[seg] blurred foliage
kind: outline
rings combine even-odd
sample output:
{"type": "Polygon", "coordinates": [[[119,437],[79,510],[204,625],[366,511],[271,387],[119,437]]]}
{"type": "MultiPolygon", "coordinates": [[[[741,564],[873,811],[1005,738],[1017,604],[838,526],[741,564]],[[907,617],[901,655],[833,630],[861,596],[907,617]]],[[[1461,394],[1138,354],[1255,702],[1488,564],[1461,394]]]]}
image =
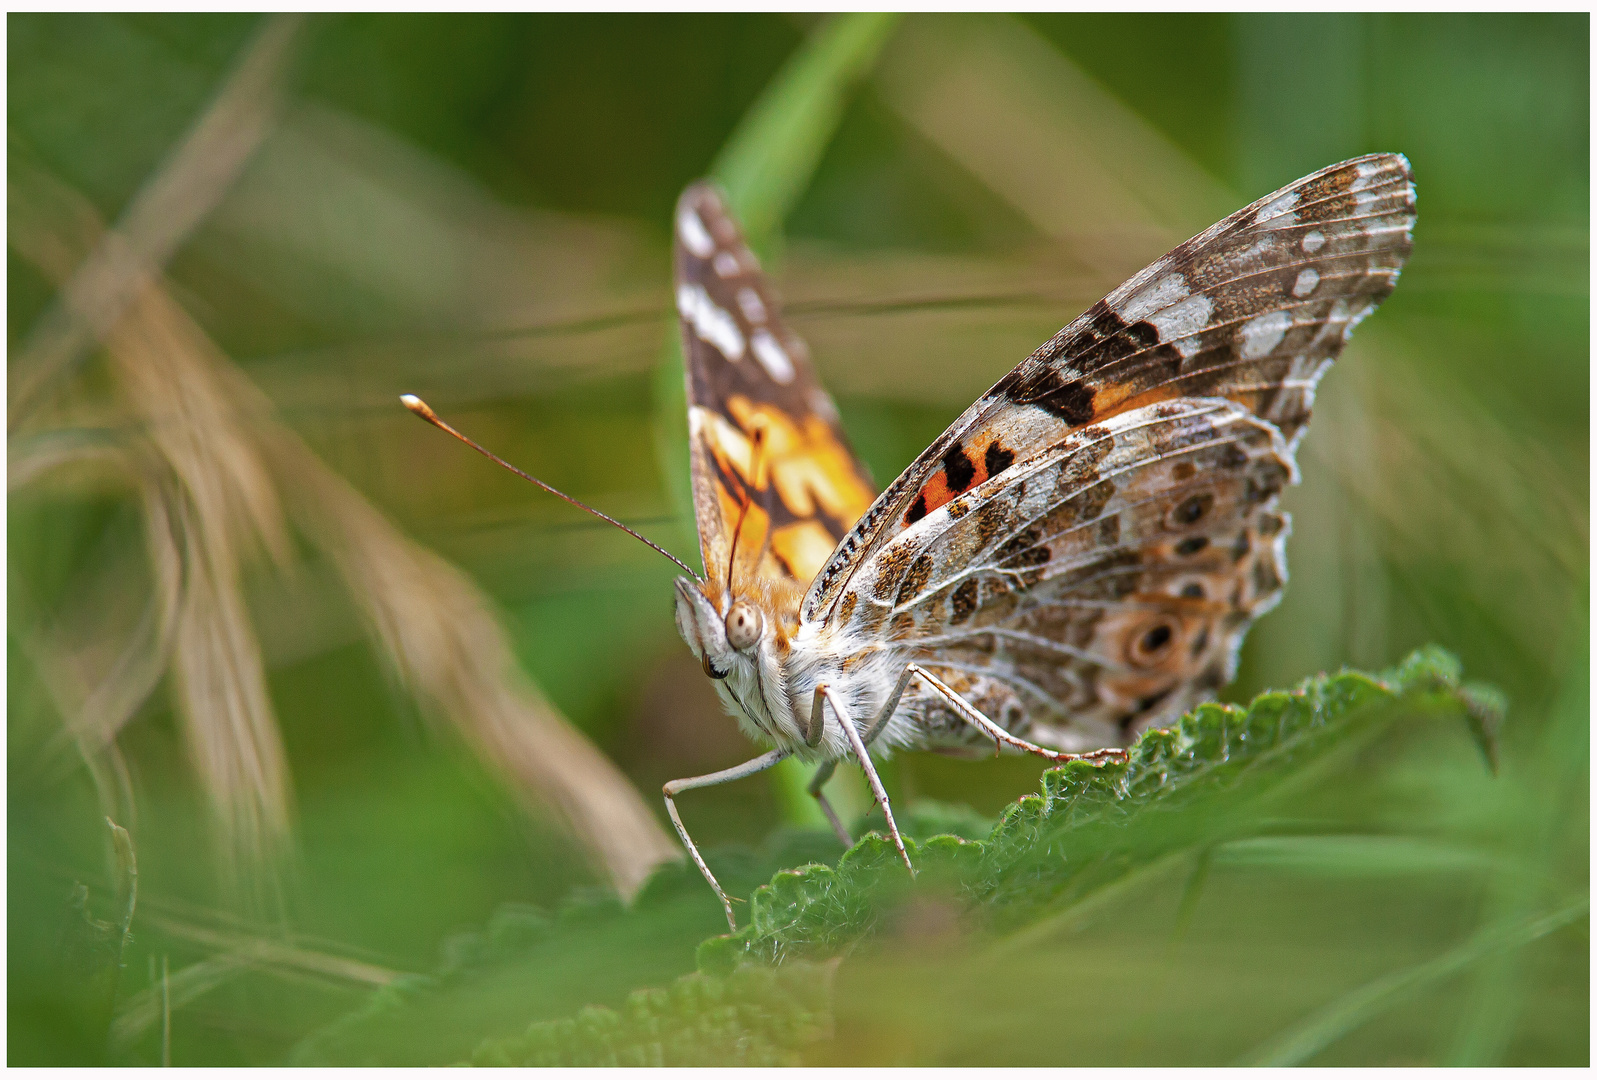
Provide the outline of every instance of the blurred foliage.
{"type": "Polygon", "coordinates": [[[668,990],[639,991],[630,996],[623,1013],[592,1006],[573,1019],[535,1024],[521,1038],[491,1042],[473,1052],[472,1064],[482,1066],[598,1065],[607,1066],[767,1066],[803,1064],[802,1050],[830,1034],[824,974],[799,963],[780,969],[748,967],[721,979],[694,975],[684,976],[668,990]]]}
{"type": "MultiPolygon", "coordinates": [[[[39,649],[105,582],[147,584],[140,510],[127,481],[86,467],[13,488],[8,526],[8,1060],[12,1063],[250,1064],[312,1060],[423,1062],[628,1058],[641,1047],[729,1045],[776,1013],[799,1018],[749,1059],[841,1063],[1586,1063],[1589,941],[1577,908],[1588,887],[1589,33],[1585,15],[1146,15],[902,19],[868,71],[843,64],[816,93],[841,107],[825,151],[792,145],[777,277],[862,456],[885,482],[1011,364],[1152,257],[1239,205],[1314,168],[1369,150],[1406,152],[1420,191],[1415,253],[1398,289],[1327,377],[1301,458],[1286,601],[1251,633],[1232,701],[1350,663],[1375,669],[1432,640],[1509,698],[1495,780],[1449,722],[1391,724],[1270,801],[1241,838],[1149,865],[1092,912],[1006,951],[953,932],[933,909],[859,945],[828,973],[826,1010],[796,974],[688,974],[721,915],[692,868],[664,867],[624,912],[565,830],[522,810],[501,775],[434,728],[389,674],[334,566],[296,534],[285,563],[245,562],[241,580],[292,778],[293,840],[275,909],[242,909],[225,887],[167,677],[115,740],[137,819],[118,815],[138,854],[131,937],[118,934],[128,880],[39,649]]],[[[644,790],[749,756],[672,630],[668,566],[417,426],[393,401],[410,390],[517,464],[689,555],[697,540],[673,499],[655,371],[674,330],[669,314],[668,210],[684,184],[714,167],[776,79],[827,24],[783,16],[387,16],[314,16],[285,78],[288,102],[247,164],[165,266],[169,292],[323,459],[411,535],[464,569],[497,603],[525,671],[644,790]]],[[[8,15],[8,150],[86,198],[105,222],[120,221],[229,77],[261,23],[246,15],[8,15]]],[[[782,792],[756,780],[694,794],[685,817],[734,895],[749,896],[779,871],[840,856],[835,840],[784,826],[782,792]]],[[[888,787],[921,838],[994,814],[1039,781],[1041,762],[908,756],[888,763],[888,787]]],[[[127,442],[105,355],[77,368],[54,417],[61,430],[127,442]]],[[[8,340],[14,356],[49,313],[57,287],[13,242],[8,257],[8,340]]],[[[105,625],[137,625],[139,610],[102,606],[105,625]]],[[[1150,851],[1194,834],[1149,831],[1150,851]]]]}
{"type": "MultiPolygon", "coordinates": [[[[707,939],[697,950],[698,975],[680,978],[670,991],[635,991],[619,1011],[590,1007],[574,1018],[535,1021],[525,1034],[485,1040],[471,1055],[478,1064],[689,1063],[716,1059],[729,1063],[779,1062],[827,1034],[832,961],[856,951],[864,938],[1001,957],[1018,955],[1100,918],[1138,879],[1184,869],[1189,874],[1178,923],[1188,920],[1213,862],[1258,855],[1265,840],[1267,863],[1370,868],[1386,857],[1403,871],[1452,872],[1489,867],[1493,857],[1481,850],[1375,836],[1299,835],[1274,814],[1282,786],[1343,762],[1395,724],[1466,719],[1488,761],[1501,705],[1488,690],[1460,687],[1456,660],[1430,648],[1376,679],[1355,672],[1309,680],[1289,693],[1262,694],[1247,709],[1207,704],[1171,730],[1146,733],[1125,763],[1103,767],[1079,761],[1044,773],[1042,792],[1014,802],[990,828],[966,819],[962,836],[922,803],[906,822],[918,876],[910,880],[888,838],[873,832],[836,860],[781,871],[753,892],[744,930],[707,939]]],[[[511,980],[547,981],[552,952],[576,948],[593,957],[592,926],[601,924],[604,945],[633,940],[643,927],[658,937],[692,875],[675,866],[658,874],[626,915],[599,896],[567,908],[556,921],[521,909],[501,910],[483,933],[456,939],[439,976],[375,994],[367,1007],[309,1039],[295,1054],[301,1063],[352,1064],[413,1060],[418,1038],[431,1049],[503,1026],[530,996],[511,980]]],[[[1536,914],[1539,937],[1581,916],[1584,902],[1561,897],[1563,910],[1536,914]]],[[[1448,973],[1490,953],[1490,942],[1454,962],[1448,973]]],[[[800,857],[792,838],[777,859],[800,857]]],[[[729,868],[744,878],[748,864],[729,868]]]]}

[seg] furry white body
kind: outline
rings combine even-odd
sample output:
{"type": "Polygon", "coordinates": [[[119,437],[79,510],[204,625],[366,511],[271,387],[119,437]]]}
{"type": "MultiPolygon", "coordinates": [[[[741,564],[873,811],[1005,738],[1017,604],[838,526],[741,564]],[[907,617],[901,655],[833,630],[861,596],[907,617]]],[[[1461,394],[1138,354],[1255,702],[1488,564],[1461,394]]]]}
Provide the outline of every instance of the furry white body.
{"type": "MultiPolygon", "coordinates": [[[[783,751],[802,761],[822,764],[853,756],[850,742],[832,708],[822,709],[823,729],[817,740],[810,733],[816,690],[828,686],[843,703],[853,721],[863,733],[877,718],[910,661],[907,651],[866,642],[847,642],[818,624],[801,625],[789,641],[767,631],[750,650],[737,650],[726,641],[725,620],[731,602],[714,603],[696,581],[680,577],[676,583],[676,624],[684,640],[711,678],[722,703],[753,742],[783,751]]],[[[870,745],[880,755],[896,749],[923,748],[923,729],[911,711],[912,699],[906,696],[870,745]]],[[[778,613],[761,608],[766,628],[778,622],[778,613]]]]}

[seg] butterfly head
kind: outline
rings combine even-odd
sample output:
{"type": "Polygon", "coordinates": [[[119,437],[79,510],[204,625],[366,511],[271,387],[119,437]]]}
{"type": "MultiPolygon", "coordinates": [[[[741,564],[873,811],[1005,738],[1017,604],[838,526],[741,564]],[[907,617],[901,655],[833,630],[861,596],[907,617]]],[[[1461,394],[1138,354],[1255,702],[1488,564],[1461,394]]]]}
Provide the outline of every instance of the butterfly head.
{"type": "Polygon", "coordinates": [[[676,623],[680,633],[710,678],[720,680],[737,671],[751,672],[759,662],[763,644],[767,636],[767,621],[759,604],[746,597],[718,603],[708,593],[704,582],[683,577],[676,580],[676,623]]]}

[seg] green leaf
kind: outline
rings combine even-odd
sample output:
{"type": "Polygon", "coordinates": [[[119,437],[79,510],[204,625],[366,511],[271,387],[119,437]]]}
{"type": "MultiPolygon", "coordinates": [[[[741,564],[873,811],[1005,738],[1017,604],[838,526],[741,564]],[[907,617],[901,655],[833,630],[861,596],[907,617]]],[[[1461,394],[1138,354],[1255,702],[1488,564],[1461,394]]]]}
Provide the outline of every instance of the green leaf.
{"type": "MultiPolygon", "coordinates": [[[[1126,764],[1102,766],[1076,761],[1044,773],[1042,793],[1026,796],[1010,806],[985,840],[964,842],[953,885],[973,921],[1014,936],[1004,947],[1021,948],[1072,923],[1079,907],[1104,890],[1167,858],[1233,839],[1261,818],[1257,801],[1337,752],[1357,745],[1400,717],[1423,713],[1468,714],[1468,704],[1458,690],[1458,661],[1440,649],[1426,649],[1379,678],[1353,672],[1308,679],[1292,691],[1261,694],[1246,708],[1205,704],[1168,729],[1148,732],[1132,747],[1126,764]]],[[[749,926],[701,954],[724,968],[730,958],[765,963],[832,955],[868,935],[902,896],[906,885],[884,838],[871,833],[832,868],[818,865],[785,872],[751,897],[749,926]]]]}
{"type": "Polygon", "coordinates": [[[812,965],[797,964],[781,969],[745,967],[723,978],[694,973],[680,978],[665,990],[640,990],[632,993],[619,1011],[597,1006],[586,1007],[574,1018],[533,1023],[522,1036],[486,1041],[472,1053],[471,1064],[482,1066],[759,1066],[798,1065],[803,1048],[831,1035],[829,970],[812,965]]]}
{"type": "Polygon", "coordinates": [[[1321,876],[1404,876],[1419,873],[1475,873],[1497,867],[1498,862],[1490,853],[1477,848],[1439,842],[1417,837],[1353,835],[1309,835],[1301,836],[1263,836],[1234,840],[1214,850],[1213,859],[1217,865],[1233,868],[1265,869],[1321,876]]]}

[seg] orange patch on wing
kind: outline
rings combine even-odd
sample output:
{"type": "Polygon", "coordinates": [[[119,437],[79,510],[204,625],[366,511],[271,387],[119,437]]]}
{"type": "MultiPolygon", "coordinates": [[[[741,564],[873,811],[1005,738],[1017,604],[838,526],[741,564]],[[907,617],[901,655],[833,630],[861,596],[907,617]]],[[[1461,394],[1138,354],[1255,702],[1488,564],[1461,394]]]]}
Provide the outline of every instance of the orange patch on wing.
{"type": "Polygon", "coordinates": [[[940,467],[932,476],[930,481],[923,486],[916,501],[912,504],[909,514],[916,520],[944,505],[955,497],[955,492],[950,491],[944,470],[940,467]]]}
{"type": "Polygon", "coordinates": [[[847,528],[869,507],[874,495],[855,469],[853,458],[822,419],[810,416],[801,425],[784,411],[770,404],[755,404],[737,395],[727,402],[733,421],[706,409],[700,415],[697,430],[702,443],[723,474],[735,479],[716,483],[717,501],[730,558],[733,530],[737,529],[735,578],[740,584],[753,576],[791,575],[801,583],[810,581],[831,555],[839,539],[817,517],[823,512],[847,528]],[[772,520],[761,504],[767,491],[774,492],[790,516],[801,519],[767,536],[772,520]]]}
{"type": "Polygon", "coordinates": [[[809,583],[834,552],[837,540],[817,521],[809,520],[778,528],[771,538],[771,551],[791,572],[798,581],[809,583]]]}
{"type": "MultiPolygon", "coordinates": [[[[938,467],[920,490],[906,515],[905,525],[910,524],[947,503],[957,496],[978,486],[989,478],[986,460],[986,450],[995,440],[990,438],[978,448],[962,450],[970,466],[970,478],[963,486],[956,489],[949,484],[946,464],[938,467]]],[[[1013,453],[1008,458],[1013,462],[1013,453]]]]}
{"type": "Polygon", "coordinates": [[[875,495],[855,470],[853,459],[825,421],[815,416],[804,417],[802,425],[784,411],[768,403],[755,404],[739,394],[728,399],[728,408],[744,432],[764,431],[764,442],[758,487],[770,482],[792,516],[811,519],[821,510],[847,528],[869,507],[875,495]]]}
{"type": "Polygon", "coordinates": [[[733,557],[733,530],[737,529],[735,540],[735,556],[737,564],[734,576],[734,588],[749,572],[750,563],[766,551],[767,536],[771,527],[770,515],[756,502],[751,502],[746,508],[740,503],[735,494],[723,485],[718,484],[718,499],[726,526],[725,534],[729,537],[727,557],[733,557]]]}
{"type": "Polygon", "coordinates": [[[1096,389],[1092,399],[1094,423],[1139,407],[1175,399],[1184,395],[1173,385],[1167,383],[1135,394],[1131,386],[1110,383],[1096,389]]]}
{"type": "MultiPolygon", "coordinates": [[[[963,450],[969,464],[970,480],[957,489],[949,483],[947,464],[939,465],[919,491],[906,512],[903,525],[910,525],[949,502],[957,496],[976,487],[989,478],[985,453],[992,440],[963,450]]],[[[1092,424],[1138,407],[1182,397],[1179,390],[1169,384],[1134,393],[1132,387],[1121,384],[1108,384],[1095,390],[1092,400],[1094,412],[1092,424]]]]}

